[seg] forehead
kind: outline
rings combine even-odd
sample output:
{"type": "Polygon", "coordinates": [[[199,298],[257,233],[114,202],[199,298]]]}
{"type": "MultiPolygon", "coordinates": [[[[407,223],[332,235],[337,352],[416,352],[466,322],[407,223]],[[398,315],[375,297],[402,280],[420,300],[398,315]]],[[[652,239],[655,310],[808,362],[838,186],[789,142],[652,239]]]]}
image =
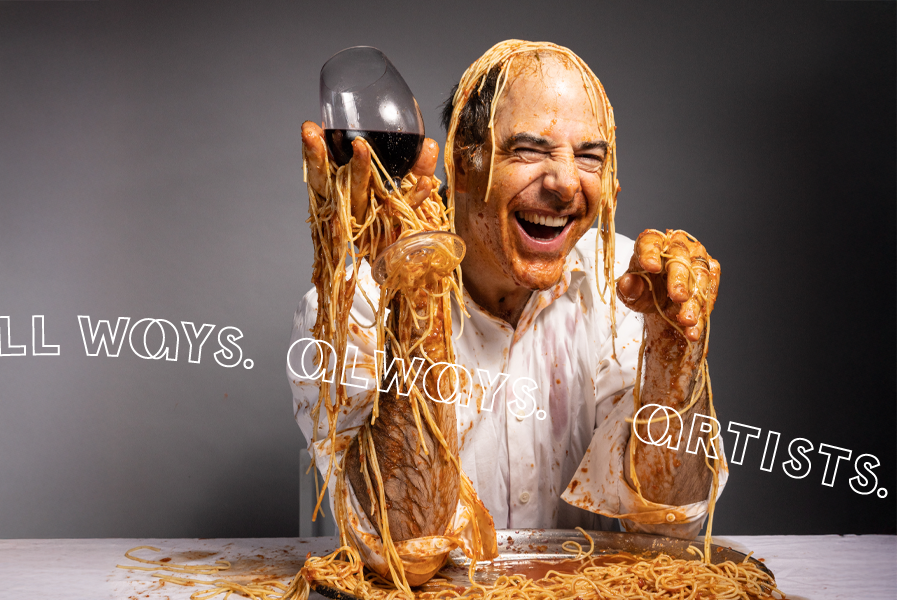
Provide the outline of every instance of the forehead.
{"type": "MultiPolygon", "coordinates": [[[[585,138],[581,141],[606,139],[598,125],[580,69],[566,58],[551,54],[518,56],[510,67],[506,85],[497,105],[495,117],[495,127],[502,136],[521,132],[530,132],[542,135],[565,134],[585,138]]],[[[601,124],[605,124],[601,110],[601,124]]]]}

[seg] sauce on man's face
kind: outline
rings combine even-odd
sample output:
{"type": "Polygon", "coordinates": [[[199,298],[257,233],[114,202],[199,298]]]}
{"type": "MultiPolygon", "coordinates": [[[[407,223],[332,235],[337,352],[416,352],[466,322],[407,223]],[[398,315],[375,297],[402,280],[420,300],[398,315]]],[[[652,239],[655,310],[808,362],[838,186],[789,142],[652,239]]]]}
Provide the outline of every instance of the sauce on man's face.
{"type": "Polygon", "coordinates": [[[592,226],[600,206],[601,168],[607,151],[603,134],[598,126],[578,67],[553,57],[521,59],[511,68],[507,85],[496,107],[494,172],[488,202],[483,202],[490,160],[490,139],[483,155],[484,169],[470,173],[464,184],[467,191],[465,204],[457,218],[457,228],[467,241],[467,265],[463,263],[469,286],[498,285],[536,290],[551,288],[560,279],[566,257],[577,241],[592,226]],[[465,266],[478,266],[467,273],[465,266]]]}

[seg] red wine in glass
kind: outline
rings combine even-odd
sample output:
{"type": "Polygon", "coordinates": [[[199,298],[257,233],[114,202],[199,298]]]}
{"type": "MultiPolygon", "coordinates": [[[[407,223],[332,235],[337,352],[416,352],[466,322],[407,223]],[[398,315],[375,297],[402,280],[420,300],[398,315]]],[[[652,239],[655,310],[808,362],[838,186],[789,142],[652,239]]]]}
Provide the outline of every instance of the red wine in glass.
{"type": "MultiPolygon", "coordinates": [[[[394,183],[394,191],[398,193],[400,181],[413,167],[423,146],[424,126],[418,105],[406,83],[384,54],[372,47],[354,47],[339,52],[327,61],[320,72],[320,102],[326,145],[338,166],[347,164],[353,156],[352,141],[361,136],[367,141],[394,183]]],[[[437,267],[451,272],[464,257],[465,245],[461,238],[446,231],[429,231],[415,234],[398,240],[375,257],[372,274],[378,283],[392,285],[399,281],[410,283],[417,274],[433,273],[437,267]]]]}
{"type": "Polygon", "coordinates": [[[359,136],[365,138],[392,179],[398,182],[409,172],[417,159],[424,141],[424,125],[418,105],[408,86],[394,66],[380,50],[370,47],[353,47],[337,53],[326,62],[320,73],[320,104],[327,145],[336,163],[341,167],[352,158],[352,141],[359,136]]]}
{"type": "Polygon", "coordinates": [[[347,164],[353,156],[352,141],[358,137],[364,138],[369,144],[386,170],[393,179],[402,179],[413,167],[421,150],[425,138],[424,134],[400,132],[352,130],[344,129],[325,129],[325,139],[329,150],[336,163],[340,166],[347,164]]]}

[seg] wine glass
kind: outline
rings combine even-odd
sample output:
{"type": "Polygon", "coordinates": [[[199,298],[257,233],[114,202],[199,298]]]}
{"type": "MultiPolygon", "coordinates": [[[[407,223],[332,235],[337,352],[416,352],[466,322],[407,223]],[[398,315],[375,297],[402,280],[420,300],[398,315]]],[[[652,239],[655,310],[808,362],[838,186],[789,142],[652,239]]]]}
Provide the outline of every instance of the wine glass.
{"type": "MultiPolygon", "coordinates": [[[[347,164],[353,156],[352,141],[360,136],[366,140],[393,181],[395,194],[399,194],[400,180],[409,172],[419,156],[424,140],[424,125],[419,107],[409,87],[386,56],[377,48],[361,46],[346,49],[332,56],[322,68],[320,75],[320,99],[326,144],[338,166],[347,164]]],[[[451,273],[461,261],[465,253],[465,245],[461,238],[448,232],[432,231],[411,235],[396,242],[383,251],[374,261],[372,273],[377,282],[395,287],[421,286],[451,273]]]]}
{"type": "Polygon", "coordinates": [[[417,102],[403,78],[384,54],[376,48],[359,46],[346,49],[332,56],[322,68],[320,76],[320,100],[327,146],[338,165],[345,165],[353,155],[352,141],[357,137],[362,137],[368,142],[391,177],[398,180],[403,178],[416,162],[424,141],[424,124],[417,102]]]}

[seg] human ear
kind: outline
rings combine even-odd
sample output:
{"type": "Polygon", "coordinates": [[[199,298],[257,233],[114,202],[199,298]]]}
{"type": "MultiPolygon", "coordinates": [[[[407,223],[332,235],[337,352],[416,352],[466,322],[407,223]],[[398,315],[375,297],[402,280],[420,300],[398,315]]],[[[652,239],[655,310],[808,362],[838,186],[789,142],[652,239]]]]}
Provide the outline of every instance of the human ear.
{"type": "Polygon", "coordinates": [[[455,191],[458,193],[467,193],[467,188],[471,174],[470,169],[469,161],[464,157],[462,152],[454,152],[454,181],[455,191]]]}

